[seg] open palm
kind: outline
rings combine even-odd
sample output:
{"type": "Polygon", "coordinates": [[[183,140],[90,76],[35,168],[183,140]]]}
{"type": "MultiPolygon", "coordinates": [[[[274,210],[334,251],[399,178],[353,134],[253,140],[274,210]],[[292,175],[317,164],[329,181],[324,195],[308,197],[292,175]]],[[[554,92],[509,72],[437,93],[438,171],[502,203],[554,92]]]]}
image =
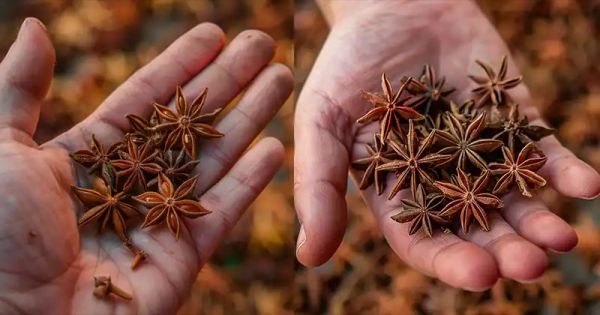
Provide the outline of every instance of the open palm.
{"type": "Polygon", "coordinates": [[[292,80],[290,70],[279,64],[267,65],[274,53],[274,43],[266,34],[256,31],[243,31],[222,51],[225,41],[223,31],[213,24],[200,24],[182,36],[153,61],[136,73],[111,95],[93,114],[70,130],[47,143],[37,145],[31,137],[35,130],[42,101],[51,83],[54,61],[54,50],[43,26],[36,19],[26,19],[17,38],[0,67],[0,178],[2,190],[0,194],[0,314],[121,314],[125,313],[154,314],[174,313],[186,297],[199,269],[208,259],[220,241],[272,177],[282,162],[283,148],[277,140],[266,138],[241,157],[253,139],[273,116],[291,92],[292,80]],[[89,182],[89,176],[69,159],[68,153],[86,147],[93,133],[104,145],[116,142],[129,127],[125,114],[150,115],[153,102],[165,103],[169,101],[176,85],[184,85],[184,92],[190,99],[208,86],[209,94],[204,110],[209,111],[225,106],[256,76],[239,103],[215,126],[226,135],[221,139],[203,141],[199,167],[197,192],[203,205],[212,210],[212,214],[200,219],[186,221],[178,242],[163,226],[129,234],[135,244],[150,255],[149,262],[141,265],[135,270],[130,269],[131,256],[116,236],[107,232],[98,237],[94,227],[79,230],[76,221],[82,210],[74,200],[70,186],[89,182]],[[93,276],[111,276],[113,283],[133,295],[133,300],[125,303],[112,298],[103,302],[91,295],[94,287],[93,276]]]}
{"type": "MultiPolygon", "coordinates": [[[[470,91],[474,86],[466,74],[484,75],[474,61],[478,59],[491,64],[497,69],[502,56],[510,53],[493,27],[472,1],[387,1],[383,2],[347,1],[332,11],[332,28],[299,98],[296,115],[295,202],[302,226],[298,241],[297,257],[306,265],[318,265],[330,258],[343,238],[347,213],[345,196],[349,162],[367,155],[365,144],[371,142],[377,125],[357,126],[355,120],[366,112],[371,106],[358,95],[361,89],[372,91],[378,90],[380,74],[384,71],[398,89],[402,75],[418,75],[423,64],[430,64],[447,79],[447,85],[458,89],[450,97],[460,102],[471,96],[470,91]]],[[[505,208],[490,215],[493,224],[489,233],[473,229],[468,235],[439,233],[430,239],[421,234],[408,235],[408,224],[399,224],[389,218],[399,211],[401,195],[388,202],[371,187],[363,191],[364,199],[376,218],[392,249],[408,264],[451,285],[472,290],[487,289],[500,277],[524,281],[535,279],[543,273],[547,264],[546,249],[562,252],[572,249],[577,244],[577,236],[569,225],[554,214],[537,198],[529,199],[510,193],[505,199],[505,208]]],[[[540,147],[547,153],[548,161],[542,172],[554,189],[568,196],[580,198],[594,198],[600,191],[600,177],[596,171],[577,158],[552,136],[540,141],[540,147]]],[[[523,85],[509,91],[521,106],[522,114],[528,115],[533,124],[541,124],[538,113],[533,106],[527,89],[523,85]]],[[[510,57],[508,78],[518,74],[510,57]]],[[[360,179],[361,174],[352,171],[353,179],[360,179]]]]}

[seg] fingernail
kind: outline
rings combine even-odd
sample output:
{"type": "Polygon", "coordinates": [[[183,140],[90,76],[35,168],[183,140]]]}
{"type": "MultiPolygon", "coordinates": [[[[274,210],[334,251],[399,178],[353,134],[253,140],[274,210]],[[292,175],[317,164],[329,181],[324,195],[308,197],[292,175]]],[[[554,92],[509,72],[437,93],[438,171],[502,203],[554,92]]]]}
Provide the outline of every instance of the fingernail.
{"type": "Polygon", "coordinates": [[[47,29],[45,25],[39,20],[35,18],[27,17],[23,22],[21,26],[18,34],[17,37],[18,38],[23,35],[27,27],[29,27],[30,24],[33,23],[37,24],[40,28],[46,32],[47,32],[47,29]]]}
{"type": "Polygon", "coordinates": [[[556,250],[558,249],[547,248],[548,251],[552,253],[562,255],[566,254],[570,252],[570,250],[564,251],[556,250]]]}
{"type": "Polygon", "coordinates": [[[25,20],[32,20],[30,21],[34,22],[42,29],[46,32],[48,32],[48,30],[44,23],[38,19],[36,18],[28,18],[25,20]]]}
{"type": "Polygon", "coordinates": [[[306,236],[305,231],[303,226],[301,226],[300,229],[297,240],[297,245],[296,254],[298,254],[299,250],[303,245],[306,240],[306,236]]]}
{"type": "Polygon", "coordinates": [[[515,280],[518,282],[522,284],[528,284],[535,283],[539,282],[539,281],[541,277],[542,276],[535,278],[534,279],[524,280],[515,280]]]}
{"type": "Polygon", "coordinates": [[[19,31],[17,35],[17,39],[21,37],[25,30],[29,22],[30,18],[26,18],[21,25],[19,31]]]}
{"type": "Polygon", "coordinates": [[[583,196],[582,199],[587,200],[594,200],[599,197],[600,197],[600,192],[598,192],[593,195],[589,196],[583,196]]]}
{"type": "Polygon", "coordinates": [[[465,290],[473,292],[481,292],[485,291],[489,289],[489,287],[478,288],[464,287],[464,291],[465,290]]]}

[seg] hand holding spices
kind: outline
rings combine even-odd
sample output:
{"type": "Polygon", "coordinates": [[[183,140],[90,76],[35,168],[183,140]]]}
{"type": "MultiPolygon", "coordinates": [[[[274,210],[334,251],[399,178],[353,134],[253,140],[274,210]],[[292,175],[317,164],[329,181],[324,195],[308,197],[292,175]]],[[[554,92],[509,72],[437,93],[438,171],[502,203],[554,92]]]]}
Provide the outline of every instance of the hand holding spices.
{"type": "Polygon", "coordinates": [[[521,75],[504,42],[474,1],[321,1],[320,6],[331,28],[298,98],[295,123],[295,205],[302,225],[298,234],[296,255],[304,265],[322,265],[334,254],[344,237],[352,237],[346,226],[349,210],[347,206],[348,170],[374,220],[394,253],[409,266],[452,286],[472,291],[484,291],[502,278],[528,282],[541,276],[549,264],[546,249],[562,252],[572,250],[577,243],[577,235],[570,225],[551,211],[536,195],[542,185],[568,197],[588,199],[600,194],[600,174],[561,145],[544,122],[526,86],[527,78],[521,75]]]}
{"type": "Polygon", "coordinates": [[[112,313],[173,314],[185,299],[198,272],[251,203],[275,174],[283,160],[283,147],[276,139],[266,138],[247,148],[286,100],[293,87],[290,70],[279,64],[267,65],[273,55],[272,39],[260,31],[244,31],[225,46],[225,35],[218,26],[208,23],[200,24],[183,35],[155,59],[130,77],[86,119],[47,143],[36,144],[32,138],[43,101],[53,77],[54,50],[47,32],[38,20],[30,18],[25,21],[18,37],[0,66],[2,145],[2,194],[0,264],[2,271],[0,313],[53,314],[107,314],[112,313]],[[243,89],[247,89],[232,111],[223,110],[243,89]],[[230,73],[221,72],[224,66],[230,73]]]}
{"type": "MultiPolygon", "coordinates": [[[[403,200],[404,208],[392,218],[402,223],[412,221],[409,234],[416,234],[419,226],[429,238],[433,235],[433,221],[441,225],[445,231],[453,221],[460,223],[463,233],[468,233],[471,222],[476,221],[484,232],[491,228],[487,213],[489,209],[501,209],[504,205],[499,197],[508,192],[514,181],[524,196],[532,197],[530,190],[545,186],[546,180],[535,172],[543,166],[547,159],[543,152],[537,148],[533,139],[539,140],[552,134],[553,130],[540,126],[529,125],[527,116],[520,118],[517,105],[506,90],[520,84],[521,76],[504,82],[507,70],[507,57],[503,56],[498,76],[488,64],[477,61],[490,79],[485,79],[470,75],[470,79],[482,85],[472,90],[478,97],[477,101],[470,99],[463,102],[467,104],[476,104],[474,110],[467,106],[461,110],[451,106],[454,102],[449,97],[454,88],[441,92],[446,78],[439,78],[431,65],[425,65],[419,78],[405,77],[399,90],[395,94],[389,81],[383,73],[381,80],[383,95],[371,92],[364,92],[365,97],[375,107],[356,121],[361,124],[375,119],[374,112],[384,108],[388,111],[378,120],[380,133],[375,135],[377,151],[371,151],[372,160],[388,147],[395,151],[386,157],[386,163],[376,166],[373,171],[364,173],[360,183],[376,182],[378,195],[383,192],[381,188],[387,174],[395,174],[397,179],[387,198],[392,200],[402,188],[409,187],[413,201],[403,200]],[[411,116],[387,117],[396,112],[413,112],[411,116]],[[530,137],[523,135],[522,130],[529,130],[530,137]],[[488,115],[488,110],[497,114],[488,115]],[[389,134],[401,135],[393,138],[389,134]],[[501,126],[495,129],[488,126],[501,126]],[[523,137],[514,137],[517,133],[523,137]]],[[[363,159],[355,160],[354,165],[360,166],[363,159]]],[[[359,189],[367,189],[369,184],[362,184],[359,189]]],[[[373,147],[368,144],[367,151],[373,147]]]]}

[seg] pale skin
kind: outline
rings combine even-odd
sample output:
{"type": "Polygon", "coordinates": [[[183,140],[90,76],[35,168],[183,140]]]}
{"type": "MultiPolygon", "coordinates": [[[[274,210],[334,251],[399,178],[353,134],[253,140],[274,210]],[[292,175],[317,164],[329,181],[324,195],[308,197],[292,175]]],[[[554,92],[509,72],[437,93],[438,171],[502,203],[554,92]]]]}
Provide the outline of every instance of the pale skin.
{"type": "MultiPolygon", "coordinates": [[[[277,111],[293,87],[291,72],[280,64],[267,65],[275,48],[271,38],[258,31],[244,31],[225,46],[225,35],[216,25],[204,23],[189,31],[114,92],[91,116],[61,136],[41,145],[32,141],[41,105],[51,82],[55,52],[45,30],[36,19],[28,19],[7,56],[0,65],[0,162],[2,186],[0,220],[0,314],[78,313],[155,314],[174,313],[188,294],[196,274],[253,199],[269,181],[283,160],[283,148],[276,139],[264,139],[244,154],[248,144],[277,111]],[[214,212],[195,221],[187,220],[179,242],[164,228],[131,232],[132,242],[152,256],[135,271],[129,269],[131,257],[114,235],[97,236],[94,228],[78,229],[76,219],[82,210],[70,192],[70,186],[87,180],[85,173],[77,172],[66,153],[86,147],[92,132],[105,144],[118,140],[127,128],[126,114],[149,115],[153,101],[168,103],[177,84],[183,85],[187,98],[197,95],[205,86],[210,90],[205,111],[226,105],[243,87],[250,86],[238,105],[215,126],[227,136],[204,142],[198,191],[201,203],[214,212]],[[133,295],[128,303],[117,299],[99,300],[92,295],[94,275],[110,275],[114,284],[133,295]]],[[[300,96],[296,118],[295,199],[303,229],[299,236],[298,259],[306,265],[319,265],[331,257],[342,239],[346,218],[345,196],[349,161],[365,154],[364,146],[377,126],[358,128],[353,122],[369,108],[358,96],[359,89],[377,90],[380,73],[386,71],[396,86],[401,73],[417,73],[423,63],[431,63],[459,91],[452,96],[463,100],[473,86],[464,75],[479,71],[474,64],[476,57],[492,63],[508,52],[496,32],[474,4],[464,1],[432,6],[424,2],[387,1],[377,5],[364,1],[340,1],[322,5],[333,29],[300,96]]],[[[512,196],[506,198],[506,209],[492,216],[492,232],[485,233],[472,229],[469,235],[436,234],[434,239],[407,235],[408,225],[400,225],[389,218],[398,211],[400,195],[389,203],[370,188],[362,193],[393,250],[412,267],[454,286],[472,290],[485,290],[501,277],[527,282],[541,276],[547,265],[547,250],[564,252],[573,248],[578,240],[572,228],[538,200],[512,196]]],[[[551,137],[541,142],[542,149],[548,154],[548,162],[542,172],[554,189],[567,196],[589,199],[600,193],[600,175],[551,137]]],[[[533,121],[538,117],[525,86],[510,91],[533,121]]],[[[511,60],[508,76],[518,74],[511,60]]]]}
{"type": "Polygon", "coordinates": [[[43,101],[52,80],[55,52],[46,30],[38,20],[30,18],[25,21],[15,42],[0,65],[0,172],[2,206],[0,214],[0,314],[173,314],[185,300],[197,273],[245,210],[269,181],[282,163],[284,152],[280,142],[272,138],[263,139],[244,153],[253,139],[275,114],[291,92],[293,85],[291,70],[280,64],[268,64],[274,53],[274,41],[261,31],[243,31],[226,45],[224,32],[214,24],[202,23],[184,34],[155,59],[134,74],[116,90],[87,118],[65,133],[46,143],[37,144],[32,140],[43,101]],[[119,140],[128,127],[125,114],[150,115],[153,102],[169,103],[177,85],[182,85],[187,98],[195,97],[207,86],[209,93],[204,110],[208,112],[224,106],[245,88],[249,87],[238,104],[216,124],[216,128],[225,134],[223,138],[203,141],[200,155],[198,193],[202,204],[214,212],[196,220],[186,220],[178,242],[164,227],[133,231],[130,235],[133,242],[151,256],[135,270],[130,269],[131,256],[114,234],[106,233],[98,237],[95,227],[77,228],[77,218],[83,210],[70,191],[70,186],[89,181],[88,175],[68,158],[69,152],[87,147],[92,132],[106,145],[119,140]],[[114,284],[133,295],[131,302],[109,297],[106,301],[93,297],[94,276],[109,276],[114,284]]]}
{"type": "MultiPolygon", "coordinates": [[[[511,54],[493,27],[473,1],[361,1],[319,1],[320,6],[332,29],[299,96],[295,121],[295,205],[302,225],[298,236],[297,255],[299,261],[308,266],[323,264],[333,255],[343,238],[347,217],[346,194],[349,162],[366,155],[365,144],[370,142],[377,125],[359,126],[355,124],[356,119],[368,111],[370,105],[358,96],[361,89],[378,91],[381,73],[385,71],[396,89],[403,74],[418,75],[423,64],[428,63],[448,79],[446,86],[456,87],[458,91],[450,96],[460,101],[472,96],[469,91],[476,85],[467,78],[467,74],[484,74],[475,63],[476,58],[488,63],[497,69],[503,55],[511,54]]],[[[468,235],[436,233],[431,240],[422,234],[408,235],[409,224],[400,224],[389,218],[399,211],[401,194],[389,202],[385,196],[378,196],[372,186],[362,192],[363,198],[375,217],[383,234],[398,257],[416,269],[453,286],[474,291],[481,291],[490,287],[501,277],[523,282],[532,281],[542,275],[548,264],[547,251],[564,252],[571,250],[577,243],[577,236],[571,226],[556,215],[537,198],[528,199],[513,193],[504,198],[505,209],[491,213],[491,232],[485,232],[473,227],[468,235]]],[[[551,136],[538,143],[549,159],[541,172],[553,189],[566,196],[583,199],[594,199],[600,192],[600,175],[551,136]]],[[[526,87],[523,83],[509,92],[521,106],[522,114],[526,114],[534,124],[543,124],[526,87]]],[[[508,78],[518,75],[518,69],[509,56],[508,78]]],[[[350,171],[351,176],[355,182],[360,179],[361,173],[350,171]]]]}

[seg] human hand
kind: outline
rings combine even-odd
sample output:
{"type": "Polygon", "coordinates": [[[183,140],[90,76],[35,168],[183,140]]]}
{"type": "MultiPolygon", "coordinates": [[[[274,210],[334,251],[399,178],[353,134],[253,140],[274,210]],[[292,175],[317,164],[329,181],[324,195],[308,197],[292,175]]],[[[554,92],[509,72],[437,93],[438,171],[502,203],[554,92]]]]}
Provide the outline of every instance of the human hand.
{"type": "MultiPolygon", "coordinates": [[[[449,97],[461,101],[471,96],[471,89],[476,86],[467,78],[467,74],[483,74],[475,62],[476,58],[493,65],[510,52],[493,27],[472,1],[322,1],[322,9],[333,26],[298,99],[295,126],[295,204],[302,226],[298,239],[297,257],[305,265],[318,265],[330,258],[343,238],[347,213],[345,198],[349,162],[366,155],[365,144],[371,142],[377,125],[358,126],[355,121],[370,109],[370,105],[359,96],[359,90],[378,91],[381,73],[385,72],[397,90],[402,74],[419,74],[423,64],[430,64],[447,80],[446,87],[456,87],[456,92],[449,97]]],[[[401,206],[400,195],[390,201],[376,193],[372,185],[361,194],[376,218],[389,244],[398,256],[414,268],[454,286],[476,291],[487,289],[500,277],[524,281],[535,279],[543,273],[547,264],[546,249],[561,252],[571,250],[577,244],[577,236],[569,225],[550,211],[539,199],[510,194],[504,198],[506,208],[490,214],[492,224],[490,233],[472,229],[468,235],[438,234],[431,239],[419,234],[408,236],[408,224],[399,224],[390,218],[401,206]]],[[[600,175],[559,143],[555,137],[548,137],[538,143],[549,159],[540,172],[558,192],[571,197],[590,199],[600,194],[600,175]]],[[[522,84],[508,91],[533,124],[541,124],[540,115],[534,107],[527,88],[522,84]]],[[[515,65],[509,57],[509,78],[518,75],[515,65]]],[[[351,171],[354,181],[360,179],[360,173],[351,171]]]]}
{"type": "Polygon", "coordinates": [[[15,42],[0,66],[0,153],[1,188],[0,197],[0,314],[103,314],[114,313],[161,314],[174,313],[187,296],[198,270],[207,260],[244,211],[275,174],[282,162],[284,149],[276,139],[264,139],[243,155],[245,149],[275,114],[291,92],[293,85],[291,72],[281,64],[266,65],[274,55],[274,41],[267,35],[258,31],[243,31],[224,49],[225,35],[218,26],[208,23],[200,24],[183,35],[154,60],[134,74],[105,100],[94,113],[65,133],[46,143],[38,145],[32,140],[43,100],[52,80],[55,52],[44,27],[38,20],[30,18],[25,21],[15,42]],[[197,191],[201,203],[214,212],[202,219],[187,221],[177,242],[165,227],[129,233],[136,246],[150,254],[150,261],[134,270],[130,269],[131,255],[115,235],[108,233],[98,236],[94,228],[78,229],[76,217],[81,214],[70,187],[79,181],[89,181],[88,175],[75,166],[67,153],[87,147],[92,133],[105,145],[120,140],[129,126],[125,114],[149,116],[153,102],[165,103],[169,101],[177,85],[182,85],[187,98],[196,97],[206,86],[209,92],[204,108],[207,112],[226,105],[249,84],[248,89],[238,104],[215,127],[226,135],[221,138],[203,142],[199,166],[197,191]],[[134,296],[132,301],[121,303],[98,300],[93,295],[94,284],[93,277],[110,275],[113,283],[134,296]]]}

